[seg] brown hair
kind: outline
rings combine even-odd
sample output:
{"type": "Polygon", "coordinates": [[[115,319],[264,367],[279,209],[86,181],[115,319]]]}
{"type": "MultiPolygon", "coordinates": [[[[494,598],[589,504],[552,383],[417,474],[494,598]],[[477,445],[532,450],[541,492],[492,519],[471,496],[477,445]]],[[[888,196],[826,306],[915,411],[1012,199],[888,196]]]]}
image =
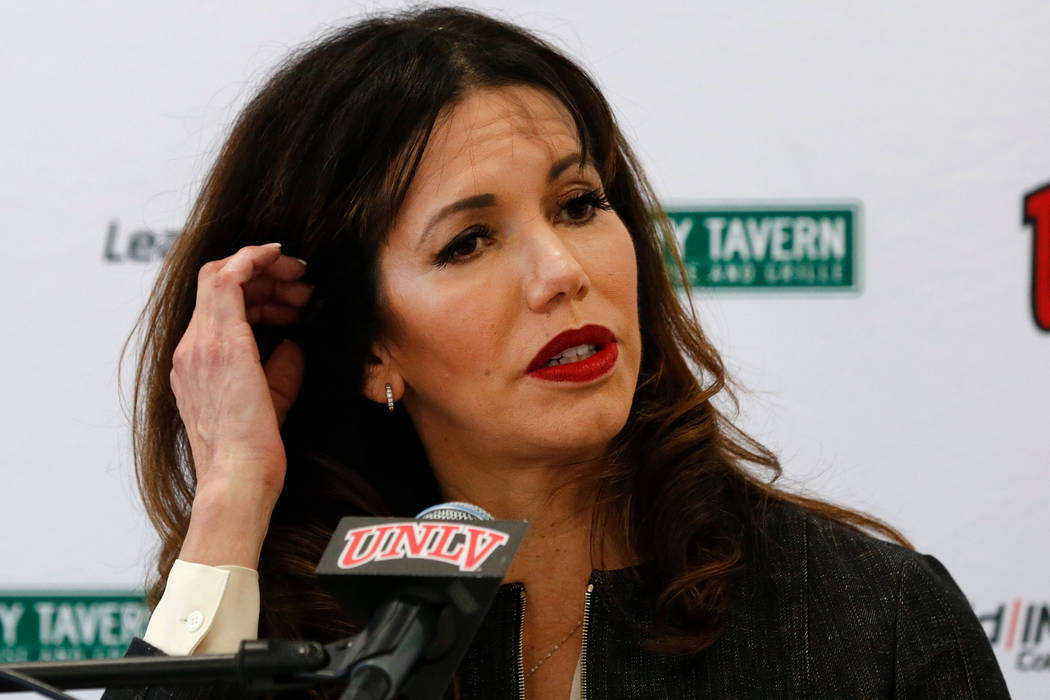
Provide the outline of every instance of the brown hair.
{"type": "MultiPolygon", "coordinates": [[[[415,431],[403,411],[393,415],[360,395],[370,344],[378,329],[375,268],[378,247],[394,221],[438,115],[473,88],[527,84],[555,96],[571,113],[584,150],[598,166],[608,199],[632,235],[637,255],[643,359],[629,420],[614,442],[607,469],[598,476],[597,533],[610,523],[625,523],[618,531],[635,555],[651,563],[660,592],[655,603],[660,624],[650,644],[669,652],[697,651],[720,636],[731,583],[741,570],[747,538],[761,530],[761,512],[769,503],[788,502],[842,523],[904,541],[893,529],[864,515],[788,493],[772,486],[781,469],[774,455],[738,429],[711,402],[718,393],[732,397],[724,364],[689,310],[683,309],[666,271],[665,254],[676,255],[669,225],[597,86],[578,66],[541,40],[519,28],[468,10],[437,8],[372,18],[332,33],[288,59],[242,112],[207,180],[183,232],[168,255],[141,321],[142,340],[133,405],[137,477],[146,508],[161,540],[148,598],[155,606],[187,529],[195,484],[192,457],[169,383],[173,352],[193,313],[197,272],[205,262],[230,255],[244,245],[280,241],[286,253],[310,260],[306,279],[316,287],[306,318],[290,334],[303,348],[307,365],[302,391],[282,430],[290,465],[261,556],[261,635],[331,640],[352,630],[334,601],[317,587],[312,571],[339,517],[355,513],[406,515],[442,500],[415,431]]],[[[271,328],[255,331],[264,356],[282,337],[271,328]]]]}

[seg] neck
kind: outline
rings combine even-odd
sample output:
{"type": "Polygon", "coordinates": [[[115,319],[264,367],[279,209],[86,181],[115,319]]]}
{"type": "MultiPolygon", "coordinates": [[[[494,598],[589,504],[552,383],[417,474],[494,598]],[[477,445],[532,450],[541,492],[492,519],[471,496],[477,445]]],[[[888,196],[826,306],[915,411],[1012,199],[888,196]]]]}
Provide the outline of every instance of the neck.
{"type": "Polygon", "coordinates": [[[597,545],[602,561],[591,561],[592,521],[595,514],[596,502],[593,482],[585,476],[601,466],[597,460],[569,464],[495,465],[492,461],[470,460],[468,466],[446,462],[432,464],[445,499],[472,503],[485,509],[497,519],[526,520],[530,524],[505,580],[523,582],[531,589],[536,581],[551,575],[551,564],[556,561],[560,573],[558,578],[566,577],[586,581],[593,568],[619,568],[628,564],[623,547],[606,537],[597,545]]]}
{"type": "Polygon", "coordinates": [[[582,626],[588,581],[594,568],[618,569],[631,563],[612,532],[593,533],[592,524],[597,502],[594,476],[604,466],[600,459],[531,463],[511,459],[499,462],[486,455],[486,459],[440,459],[433,449],[427,452],[444,497],[474,503],[488,510],[497,519],[527,520],[530,525],[503,581],[523,583],[528,604],[523,603],[521,650],[525,670],[541,665],[534,676],[530,673],[525,688],[531,688],[530,697],[567,696],[582,641],[582,626]],[[600,558],[592,560],[592,543],[600,558]]]}

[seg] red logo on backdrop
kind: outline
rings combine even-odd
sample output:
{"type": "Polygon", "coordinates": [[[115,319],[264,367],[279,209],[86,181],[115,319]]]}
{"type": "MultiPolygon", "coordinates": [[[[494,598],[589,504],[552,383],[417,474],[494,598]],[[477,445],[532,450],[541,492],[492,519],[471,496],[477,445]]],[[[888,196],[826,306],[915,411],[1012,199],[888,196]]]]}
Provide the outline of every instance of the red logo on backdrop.
{"type": "Polygon", "coordinates": [[[1024,222],[1031,225],[1033,229],[1032,306],[1035,321],[1038,327],[1045,331],[1050,331],[1050,183],[1024,195],[1024,222]]]}
{"type": "Polygon", "coordinates": [[[405,523],[390,523],[351,529],[345,534],[346,544],[338,561],[338,566],[343,569],[355,568],[371,562],[405,558],[422,559],[453,565],[465,572],[477,570],[492,554],[497,548],[507,543],[509,537],[506,533],[472,525],[438,522],[409,522],[405,523]]]}
{"type": "Polygon", "coordinates": [[[1020,671],[1050,671],[1050,605],[1045,601],[1026,601],[1019,597],[1009,601],[1002,601],[990,611],[977,615],[995,652],[1012,655],[1015,668],[1020,671]]]}

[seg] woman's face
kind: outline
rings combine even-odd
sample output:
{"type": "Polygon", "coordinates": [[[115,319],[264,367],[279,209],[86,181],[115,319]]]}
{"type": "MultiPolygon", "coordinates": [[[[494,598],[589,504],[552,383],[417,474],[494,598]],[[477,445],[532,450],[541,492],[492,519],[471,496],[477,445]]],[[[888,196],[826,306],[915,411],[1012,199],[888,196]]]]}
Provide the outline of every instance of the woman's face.
{"type": "Polygon", "coordinates": [[[379,255],[381,313],[385,332],[374,348],[380,360],[367,389],[372,400],[385,401],[381,386],[390,381],[417,429],[435,467],[448,460],[576,461],[596,457],[626,422],[635,389],[641,357],[635,252],[626,226],[605,203],[601,181],[593,165],[579,162],[580,145],[570,115],[557,100],[534,88],[517,86],[475,90],[445,114],[435,127],[403,207],[379,255]]]}

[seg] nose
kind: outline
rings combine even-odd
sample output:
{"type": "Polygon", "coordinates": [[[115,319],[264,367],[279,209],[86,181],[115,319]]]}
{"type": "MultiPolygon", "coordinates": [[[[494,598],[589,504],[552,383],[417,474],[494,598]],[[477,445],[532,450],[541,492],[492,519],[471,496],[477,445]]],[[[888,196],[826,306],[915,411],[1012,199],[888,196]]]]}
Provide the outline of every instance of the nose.
{"type": "Polygon", "coordinates": [[[561,303],[584,298],[589,290],[591,283],[578,257],[578,253],[570,247],[557,231],[549,226],[540,224],[528,232],[527,272],[525,279],[525,299],[529,308],[538,312],[549,312],[561,303]]]}

